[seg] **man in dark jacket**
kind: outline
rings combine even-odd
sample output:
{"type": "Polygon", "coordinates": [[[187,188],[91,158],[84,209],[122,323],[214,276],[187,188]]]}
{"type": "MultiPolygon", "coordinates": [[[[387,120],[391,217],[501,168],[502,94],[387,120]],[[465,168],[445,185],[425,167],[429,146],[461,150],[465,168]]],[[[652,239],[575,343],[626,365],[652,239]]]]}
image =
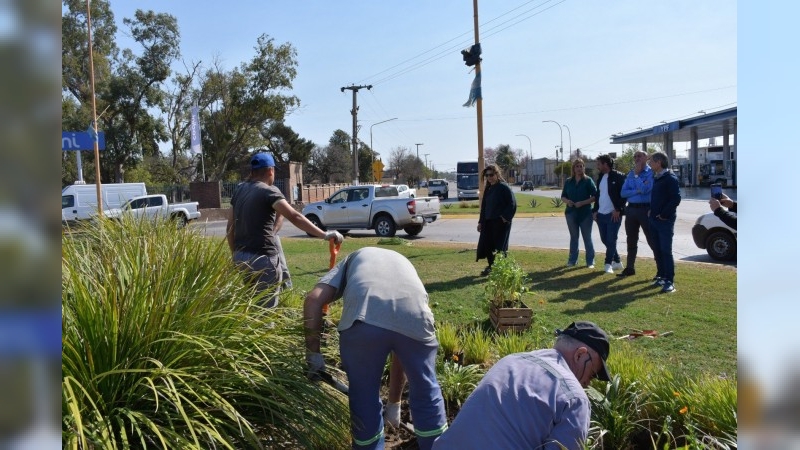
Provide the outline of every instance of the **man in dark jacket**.
{"type": "Polygon", "coordinates": [[[604,271],[613,275],[615,269],[620,271],[624,268],[617,250],[617,240],[626,201],[621,195],[622,186],[625,180],[625,175],[614,169],[614,161],[607,153],[597,157],[596,161],[600,176],[597,182],[598,190],[598,198],[593,205],[593,219],[597,222],[601,240],[606,248],[604,271]]]}
{"type": "Polygon", "coordinates": [[[653,286],[661,286],[661,293],[675,293],[674,280],[675,271],[672,247],[677,208],[681,201],[680,186],[677,177],[669,168],[669,161],[667,155],[662,152],[657,152],[650,156],[650,166],[655,173],[649,213],[649,222],[655,246],[653,250],[658,272],[653,280],[653,286]]]}

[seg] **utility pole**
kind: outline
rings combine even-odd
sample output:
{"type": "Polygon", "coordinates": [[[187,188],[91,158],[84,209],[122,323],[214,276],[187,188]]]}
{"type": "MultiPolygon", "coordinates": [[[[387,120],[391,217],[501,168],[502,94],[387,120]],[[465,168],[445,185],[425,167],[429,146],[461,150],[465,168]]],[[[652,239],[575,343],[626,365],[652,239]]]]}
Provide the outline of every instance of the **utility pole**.
{"type": "MultiPolygon", "coordinates": [[[[556,121],[550,120],[543,120],[542,123],[549,122],[554,123],[559,126],[560,132],[560,146],[562,161],[563,159],[563,129],[561,124],[556,121]]],[[[561,178],[564,178],[563,177],[563,167],[561,167],[561,178]]],[[[561,186],[561,180],[560,178],[558,186],[561,186]]]]}
{"type": "Polygon", "coordinates": [[[364,85],[358,86],[352,85],[348,87],[341,87],[340,89],[343,93],[346,89],[353,91],[353,104],[351,112],[352,118],[352,125],[353,129],[352,138],[353,164],[353,185],[359,185],[358,155],[358,143],[357,134],[358,130],[357,123],[357,114],[358,110],[357,101],[357,94],[358,90],[365,88],[369,90],[372,88],[372,85],[364,85]]]}
{"type": "MultiPolygon", "coordinates": [[[[483,139],[482,106],[482,96],[478,96],[476,104],[477,122],[478,146],[478,173],[482,175],[484,168],[483,139]]],[[[474,42],[477,46],[479,43],[479,30],[478,7],[478,0],[473,0],[474,28],[474,42]]],[[[476,77],[480,77],[481,71],[481,63],[479,58],[475,65],[475,69],[476,77]]],[[[484,187],[483,183],[479,183],[479,197],[482,202],[484,187]]]]}
{"type": "MultiPolygon", "coordinates": [[[[430,170],[428,166],[428,163],[427,156],[431,155],[429,154],[424,154],[425,160],[425,167],[427,172],[426,175],[428,175],[429,172],[430,170]]],[[[427,176],[426,177],[426,181],[430,179],[430,176],[427,176]]]]}
{"type": "Polygon", "coordinates": [[[571,136],[571,132],[569,128],[569,127],[565,124],[562,126],[568,130],[569,144],[569,158],[572,159],[572,155],[571,136]]]}
{"type": "Polygon", "coordinates": [[[90,84],[92,96],[92,116],[93,118],[91,126],[93,130],[93,144],[95,168],[95,182],[96,188],[98,216],[103,217],[103,209],[101,189],[101,182],[100,165],[98,135],[98,129],[96,107],[95,82],[93,62],[93,48],[91,22],[91,2],[88,0],[86,1],[87,11],[87,21],[88,43],[89,57],[90,79],[90,84]]]}
{"type": "Polygon", "coordinates": [[[424,145],[423,143],[416,143],[416,151],[417,159],[419,159],[419,146],[424,145]]]}

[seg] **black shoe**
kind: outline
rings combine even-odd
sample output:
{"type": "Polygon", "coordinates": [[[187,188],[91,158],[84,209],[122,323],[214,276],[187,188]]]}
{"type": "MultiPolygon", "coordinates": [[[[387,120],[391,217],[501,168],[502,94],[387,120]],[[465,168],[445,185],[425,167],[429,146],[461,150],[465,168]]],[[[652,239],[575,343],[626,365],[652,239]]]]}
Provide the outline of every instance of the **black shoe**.
{"type": "Polygon", "coordinates": [[[480,275],[483,276],[488,276],[491,271],[491,266],[487,266],[481,273],[480,275]]]}
{"type": "Polygon", "coordinates": [[[631,267],[626,267],[628,268],[623,269],[623,271],[616,275],[619,277],[623,277],[636,275],[635,274],[635,270],[630,268],[631,267]]]}

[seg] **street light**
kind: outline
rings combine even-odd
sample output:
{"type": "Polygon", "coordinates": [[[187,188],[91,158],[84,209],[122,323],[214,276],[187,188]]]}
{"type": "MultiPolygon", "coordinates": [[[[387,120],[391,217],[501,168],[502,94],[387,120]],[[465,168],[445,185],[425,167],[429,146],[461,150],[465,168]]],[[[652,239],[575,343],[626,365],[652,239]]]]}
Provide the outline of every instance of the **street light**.
{"type": "MultiPolygon", "coordinates": [[[[533,165],[532,164],[532,145],[531,140],[527,135],[523,134],[518,134],[514,136],[526,137],[528,139],[529,143],[529,164],[533,165]]],[[[529,171],[526,165],[526,172],[528,172],[529,180],[530,181],[532,181],[532,178],[530,174],[530,169],[529,171]]]]}
{"type": "MultiPolygon", "coordinates": [[[[551,120],[544,120],[543,123],[546,122],[550,122],[554,123],[558,125],[560,130],[560,146],[562,159],[563,161],[563,130],[561,124],[555,121],[551,120]]],[[[563,165],[561,168],[561,178],[563,178],[563,165]]],[[[559,180],[559,186],[561,181],[562,180],[559,180]]]]}
{"type": "Polygon", "coordinates": [[[372,138],[373,136],[372,132],[372,128],[376,125],[397,119],[397,117],[388,119],[375,123],[370,126],[370,147],[372,164],[374,167],[374,155],[373,142],[372,138]]]}
{"type": "MultiPolygon", "coordinates": [[[[429,170],[428,167],[427,155],[428,156],[431,154],[424,154],[425,160],[425,166],[426,170],[429,170]]],[[[426,177],[426,180],[429,180],[429,177],[426,177]]]]}
{"type": "Polygon", "coordinates": [[[569,155],[571,159],[572,157],[571,136],[571,132],[569,128],[565,123],[563,126],[564,127],[568,130],[569,144],[569,155]]]}

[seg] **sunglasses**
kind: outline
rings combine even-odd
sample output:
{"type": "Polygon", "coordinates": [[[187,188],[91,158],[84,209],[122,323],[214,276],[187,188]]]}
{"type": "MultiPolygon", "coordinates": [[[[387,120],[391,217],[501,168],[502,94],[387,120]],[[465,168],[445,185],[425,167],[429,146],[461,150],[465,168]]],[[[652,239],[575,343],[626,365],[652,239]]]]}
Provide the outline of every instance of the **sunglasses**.
{"type": "Polygon", "coordinates": [[[491,172],[487,172],[483,174],[485,175],[483,176],[487,176],[487,177],[491,176],[495,176],[497,174],[493,172],[489,173],[491,172]]]}

